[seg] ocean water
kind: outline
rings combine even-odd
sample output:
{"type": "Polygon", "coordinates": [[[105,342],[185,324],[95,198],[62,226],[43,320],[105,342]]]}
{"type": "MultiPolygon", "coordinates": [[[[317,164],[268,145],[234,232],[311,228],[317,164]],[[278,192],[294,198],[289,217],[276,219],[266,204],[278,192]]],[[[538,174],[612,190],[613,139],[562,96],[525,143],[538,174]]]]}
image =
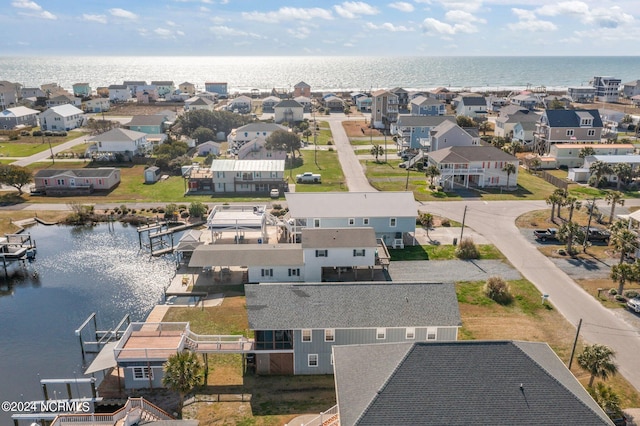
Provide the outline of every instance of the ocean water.
{"type": "Polygon", "coordinates": [[[231,93],[257,89],[264,92],[273,88],[292,89],[297,82],[304,81],[310,85],[313,91],[360,91],[383,88],[401,87],[407,90],[428,89],[443,86],[458,90],[464,88],[475,90],[504,90],[544,86],[549,89],[563,89],[570,86],[588,85],[593,76],[613,76],[621,79],[623,83],[640,78],[640,57],[633,56],[619,57],[364,57],[119,57],[104,56],[83,57],[66,56],[62,57],[0,57],[0,79],[20,83],[28,88],[54,82],[70,90],[74,83],[87,82],[93,88],[121,83],[125,80],[172,80],[176,86],[183,82],[190,82],[203,90],[206,81],[228,82],[231,93]]]}

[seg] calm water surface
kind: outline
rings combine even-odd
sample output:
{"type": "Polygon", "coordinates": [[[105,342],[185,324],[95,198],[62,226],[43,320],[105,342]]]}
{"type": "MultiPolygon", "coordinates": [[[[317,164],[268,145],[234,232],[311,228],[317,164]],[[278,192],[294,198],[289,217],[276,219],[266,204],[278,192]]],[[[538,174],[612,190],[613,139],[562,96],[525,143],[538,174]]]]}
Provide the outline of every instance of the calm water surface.
{"type": "MultiPolygon", "coordinates": [[[[115,326],[126,313],[130,313],[132,321],[143,320],[162,296],[162,291],[174,274],[174,264],[171,258],[150,258],[148,253],[140,252],[137,233],[134,227],[117,224],[112,231],[105,224],[94,227],[35,226],[27,230],[37,242],[37,260],[26,268],[30,273],[37,272],[37,279],[32,276],[12,281],[8,291],[5,286],[0,293],[0,401],[34,400],[43,398],[39,383],[40,378],[71,378],[83,372],[80,345],[74,332],[92,312],[97,312],[99,329],[108,329],[115,326]]],[[[9,413],[0,412],[0,425],[12,425],[9,413]]],[[[59,393],[66,393],[64,386],[60,386],[59,393]]]]}

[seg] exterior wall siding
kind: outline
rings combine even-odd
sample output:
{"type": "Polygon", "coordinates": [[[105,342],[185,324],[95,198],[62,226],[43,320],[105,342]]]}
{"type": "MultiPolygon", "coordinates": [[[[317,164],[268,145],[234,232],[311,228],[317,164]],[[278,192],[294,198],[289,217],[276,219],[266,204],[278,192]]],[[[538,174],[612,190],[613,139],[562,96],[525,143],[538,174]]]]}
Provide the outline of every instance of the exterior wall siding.
{"type": "Polygon", "coordinates": [[[290,265],[288,266],[250,266],[248,270],[248,279],[249,283],[272,282],[300,282],[304,281],[305,273],[305,265],[290,265]],[[274,272],[272,276],[262,274],[262,269],[270,269],[274,272]],[[299,275],[289,275],[289,269],[295,269],[300,271],[299,275]]]}
{"type": "MultiPolygon", "coordinates": [[[[162,364],[151,363],[151,367],[153,374],[153,379],[151,380],[147,379],[139,380],[134,379],[132,365],[127,365],[119,367],[124,371],[124,385],[126,389],[134,389],[163,388],[162,382],[163,374],[163,369],[162,364]]],[[[139,363],[135,363],[135,366],[139,366],[146,367],[148,363],[144,362],[139,363]]]]}
{"type": "MultiPolygon", "coordinates": [[[[369,225],[364,224],[363,217],[354,217],[355,221],[354,225],[349,225],[348,218],[321,218],[320,223],[320,228],[338,228],[361,227],[371,227],[375,229],[377,239],[385,235],[389,238],[394,236],[396,232],[415,232],[415,217],[396,217],[396,227],[390,226],[390,217],[369,217],[369,225]]],[[[307,223],[309,227],[313,227],[314,217],[307,218],[307,223]]]]}

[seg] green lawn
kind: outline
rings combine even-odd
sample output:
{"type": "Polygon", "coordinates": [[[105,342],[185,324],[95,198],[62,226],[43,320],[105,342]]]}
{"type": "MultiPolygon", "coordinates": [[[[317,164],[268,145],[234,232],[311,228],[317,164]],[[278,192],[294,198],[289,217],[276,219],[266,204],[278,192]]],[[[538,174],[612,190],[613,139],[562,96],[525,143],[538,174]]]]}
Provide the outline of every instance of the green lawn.
{"type": "Polygon", "coordinates": [[[339,163],[337,152],[333,151],[319,151],[307,150],[303,152],[303,164],[291,169],[287,167],[285,171],[285,176],[290,176],[289,182],[295,184],[295,175],[307,172],[319,173],[322,177],[322,184],[296,184],[296,192],[317,192],[346,191],[347,189],[343,172],[339,163]],[[313,158],[317,153],[317,167],[313,158]]]}
{"type": "MultiPolygon", "coordinates": [[[[450,260],[457,259],[455,252],[456,247],[452,245],[417,245],[415,246],[407,246],[403,249],[389,249],[392,261],[427,260],[450,260]]],[[[480,259],[484,260],[493,259],[505,259],[504,255],[493,245],[477,245],[480,255],[480,259]]]]}

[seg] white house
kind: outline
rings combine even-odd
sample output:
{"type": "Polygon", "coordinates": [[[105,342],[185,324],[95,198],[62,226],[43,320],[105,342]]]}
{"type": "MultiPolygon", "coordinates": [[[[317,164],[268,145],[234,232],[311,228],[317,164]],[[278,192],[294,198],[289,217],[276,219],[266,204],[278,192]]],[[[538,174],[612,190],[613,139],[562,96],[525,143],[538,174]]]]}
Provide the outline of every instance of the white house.
{"type": "Polygon", "coordinates": [[[85,118],[83,111],[72,105],[67,104],[50,108],[39,114],[40,125],[42,130],[64,130],[66,131],[80,127],[84,124],[85,118]]]}
{"type": "Polygon", "coordinates": [[[468,147],[469,146],[478,146],[480,142],[480,137],[471,134],[467,131],[459,126],[453,120],[444,120],[444,121],[430,130],[430,137],[422,144],[424,149],[431,152],[454,146],[468,147]]]}
{"type": "Polygon", "coordinates": [[[201,110],[212,111],[214,110],[215,104],[212,100],[198,96],[195,96],[188,99],[184,102],[184,110],[187,111],[201,110]]]}
{"type": "Polygon", "coordinates": [[[116,84],[108,86],[109,96],[109,100],[114,103],[125,102],[132,97],[132,94],[129,87],[126,85],[117,85],[116,84]]]}
{"type": "Polygon", "coordinates": [[[10,108],[0,111],[0,129],[12,129],[19,126],[24,127],[35,127],[38,123],[38,117],[39,111],[22,106],[10,108]]]}
{"type": "Polygon", "coordinates": [[[149,153],[152,147],[150,142],[147,139],[147,133],[119,128],[115,128],[102,134],[93,137],[88,140],[95,143],[94,150],[101,153],[117,153],[122,154],[129,158],[138,155],[145,155],[149,153]]]}
{"type": "Polygon", "coordinates": [[[252,106],[252,100],[248,96],[239,96],[230,101],[228,105],[228,110],[235,112],[241,113],[242,114],[251,112],[252,106]]]}
{"type": "Polygon", "coordinates": [[[207,141],[203,143],[198,145],[197,146],[198,156],[207,156],[211,154],[216,156],[220,156],[220,151],[221,143],[213,141],[207,141]]]}
{"type": "Polygon", "coordinates": [[[303,120],[303,116],[304,108],[301,104],[294,100],[284,100],[274,105],[274,118],[276,123],[281,123],[285,122],[290,123],[294,123],[299,122],[303,120]]]}
{"type": "Polygon", "coordinates": [[[90,99],[82,103],[82,108],[85,112],[90,113],[97,113],[109,111],[110,107],[110,101],[105,98],[93,98],[95,99],[90,99]]]}
{"type": "Polygon", "coordinates": [[[237,158],[241,160],[245,159],[258,160],[264,159],[285,160],[288,154],[285,151],[268,149],[266,147],[266,141],[263,137],[258,137],[241,146],[237,153],[237,158]]]}
{"type": "Polygon", "coordinates": [[[258,137],[266,139],[274,132],[279,130],[286,131],[290,130],[287,127],[273,123],[257,122],[253,122],[235,129],[231,131],[227,138],[230,148],[238,149],[244,144],[253,140],[258,137]]]}
{"type": "Polygon", "coordinates": [[[311,112],[312,106],[312,102],[311,98],[304,96],[298,96],[293,99],[297,102],[304,107],[304,112],[311,112]]]}
{"type": "Polygon", "coordinates": [[[481,96],[463,96],[460,100],[456,108],[456,115],[462,115],[467,116],[471,118],[481,118],[486,116],[487,112],[487,103],[485,98],[481,96]]]}
{"type": "Polygon", "coordinates": [[[212,175],[213,191],[216,193],[238,193],[249,194],[254,193],[263,194],[267,194],[273,189],[277,189],[283,192],[286,185],[286,181],[284,176],[285,160],[241,160],[223,159],[221,160],[213,160],[210,168],[212,175]]]}

